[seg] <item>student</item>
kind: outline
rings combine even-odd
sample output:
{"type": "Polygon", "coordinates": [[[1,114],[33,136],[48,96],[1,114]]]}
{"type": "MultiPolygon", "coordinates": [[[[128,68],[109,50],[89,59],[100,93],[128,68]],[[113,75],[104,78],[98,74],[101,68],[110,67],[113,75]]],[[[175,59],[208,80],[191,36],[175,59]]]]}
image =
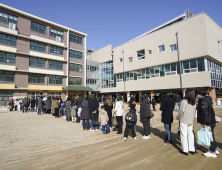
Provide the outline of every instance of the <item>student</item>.
{"type": "Polygon", "coordinates": [[[156,110],[155,106],[156,102],[154,95],[152,98],[152,104],[154,113],[156,110]]]}
{"type": "Polygon", "coordinates": [[[111,127],[112,129],[112,116],[113,104],[109,97],[107,95],[106,100],[104,104],[105,110],[108,114],[109,120],[110,129],[111,127]]]}
{"type": "Polygon", "coordinates": [[[117,98],[117,101],[115,105],[115,109],[114,112],[116,113],[116,117],[118,124],[118,130],[117,134],[122,134],[122,130],[123,118],[123,107],[122,96],[119,95],[117,98]]]}
{"type": "Polygon", "coordinates": [[[126,116],[129,116],[127,115],[130,114],[133,118],[134,116],[134,121],[133,122],[127,121],[127,118],[126,121],[126,127],[124,132],[124,136],[123,140],[126,141],[126,138],[127,140],[129,130],[131,129],[134,139],[136,140],[136,136],[135,129],[134,128],[137,122],[137,119],[136,110],[130,110],[130,113],[129,113],[128,112],[126,116]]]}
{"type": "Polygon", "coordinates": [[[102,127],[102,130],[103,134],[106,134],[105,129],[105,125],[107,125],[109,120],[109,118],[107,112],[103,109],[105,109],[104,105],[102,106],[101,107],[101,111],[99,115],[99,121],[102,127]]]}

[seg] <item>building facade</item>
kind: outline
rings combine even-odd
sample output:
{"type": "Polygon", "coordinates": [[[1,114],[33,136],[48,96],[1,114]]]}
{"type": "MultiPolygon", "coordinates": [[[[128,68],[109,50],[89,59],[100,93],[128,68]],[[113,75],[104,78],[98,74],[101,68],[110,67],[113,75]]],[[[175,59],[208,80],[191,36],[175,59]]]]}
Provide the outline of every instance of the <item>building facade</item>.
{"type": "MultiPolygon", "coordinates": [[[[113,94],[117,92],[123,93],[126,97],[131,94],[139,94],[146,93],[156,97],[158,99],[161,94],[162,90],[167,89],[173,93],[178,91],[180,95],[184,95],[185,90],[188,88],[194,89],[203,88],[207,89],[215,104],[216,104],[216,98],[222,98],[221,93],[222,83],[221,85],[222,75],[222,28],[204,12],[197,15],[194,15],[186,9],[185,13],[138,37],[117,47],[113,48],[109,45],[97,51],[91,53],[91,59],[101,63],[101,73],[104,71],[110,75],[105,75],[106,79],[101,80],[101,93],[108,94],[113,94]],[[110,70],[102,66],[108,62],[112,63],[110,70]]],[[[136,100],[140,100],[138,96],[136,100]]],[[[87,60],[89,56],[87,55],[87,60]]],[[[128,97],[125,98],[126,101],[128,97]]]]}
{"type": "Polygon", "coordinates": [[[25,97],[50,96],[61,97],[63,101],[65,100],[67,95],[74,95],[77,93],[84,94],[87,89],[86,84],[86,34],[58,24],[21,11],[2,4],[0,4],[0,100],[1,106],[6,105],[10,98],[21,98],[25,97]]]}

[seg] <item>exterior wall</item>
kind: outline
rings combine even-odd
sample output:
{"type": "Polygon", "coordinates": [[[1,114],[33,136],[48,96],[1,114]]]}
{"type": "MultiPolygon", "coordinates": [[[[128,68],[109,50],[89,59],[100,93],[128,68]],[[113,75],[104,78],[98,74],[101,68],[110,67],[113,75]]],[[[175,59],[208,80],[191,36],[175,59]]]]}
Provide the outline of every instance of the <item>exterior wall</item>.
{"type": "Polygon", "coordinates": [[[117,92],[123,92],[124,90],[124,82],[119,82],[118,84],[117,82],[117,87],[111,88],[101,88],[101,93],[117,92]]]}
{"type": "Polygon", "coordinates": [[[25,88],[28,88],[28,73],[16,72],[15,75],[15,86],[18,88],[23,88],[21,87],[25,88]]]}
{"type": "Polygon", "coordinates": [[[22,55],[20,54],[16,54],[16,68],[19,70],[29,70],[29,56],[22,55]]]}

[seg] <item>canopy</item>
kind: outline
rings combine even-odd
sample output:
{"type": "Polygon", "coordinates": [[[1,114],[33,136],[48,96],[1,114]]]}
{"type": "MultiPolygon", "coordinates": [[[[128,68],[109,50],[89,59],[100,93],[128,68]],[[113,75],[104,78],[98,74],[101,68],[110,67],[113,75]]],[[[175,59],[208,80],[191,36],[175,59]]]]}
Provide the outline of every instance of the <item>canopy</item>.
{"type": "Polygon", "coordinates": [[[83,86],[67,86],[62,90],[73,90],[86,91],[93,91],[93,89],[89,87],[83,86]]]}

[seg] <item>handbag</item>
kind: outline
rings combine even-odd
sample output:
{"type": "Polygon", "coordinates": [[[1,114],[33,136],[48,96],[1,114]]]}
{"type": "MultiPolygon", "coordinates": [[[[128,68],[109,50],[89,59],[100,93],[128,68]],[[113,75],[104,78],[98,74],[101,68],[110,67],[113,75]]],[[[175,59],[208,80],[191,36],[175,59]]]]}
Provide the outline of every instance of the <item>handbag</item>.
{"type": "Polygon", "coordinates": [[[201,128],[198,132],[197,134],[198,140],[198,144],[200,145],[207,146],[211,146],[211,138],[212,134],[206,126],[205,128],[201,128]]]}
{"type": "Polygon", "coordinates": [[[154,114],[150,109],[150,108],[149,104],[147,104],[151,113],[151,117],[149,118],[153,118],[155,115],[154,114]]]}
{"type": "Polygon", "coordinates": [[[98,120],[91,120],[92,126],[98,126],[99,123],[98,120]]]}
{"type": "Polygon", "coordinates": [[[216,123],[221,123],[221,118],[219,116],[215,116],[215,119],[216,123]]]}

